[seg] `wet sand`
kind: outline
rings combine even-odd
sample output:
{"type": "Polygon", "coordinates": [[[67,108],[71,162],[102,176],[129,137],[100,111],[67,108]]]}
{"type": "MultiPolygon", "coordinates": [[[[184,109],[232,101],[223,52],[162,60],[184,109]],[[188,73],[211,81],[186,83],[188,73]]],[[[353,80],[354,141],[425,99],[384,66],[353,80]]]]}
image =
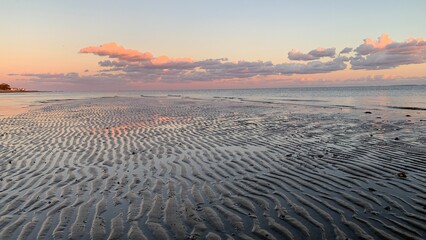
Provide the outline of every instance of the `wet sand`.
{"type": "Polygon", "coordinates": [[[210,101],[172,97],[103,98],[50,103],[34,111],[0,119],[0,239],[219,239],[425,239],[426,232],[426,122],[404,114],[399,118],[388,119],[383,112],[356,110],[346,113],[339,109],[246,102],[218,99],[210,101]]]}

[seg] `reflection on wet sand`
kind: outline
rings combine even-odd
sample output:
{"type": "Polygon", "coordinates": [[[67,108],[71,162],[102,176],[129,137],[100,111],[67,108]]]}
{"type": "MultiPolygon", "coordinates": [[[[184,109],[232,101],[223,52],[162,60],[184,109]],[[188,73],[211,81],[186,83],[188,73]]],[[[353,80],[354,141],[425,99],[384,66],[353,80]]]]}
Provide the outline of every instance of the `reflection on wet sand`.
{"type": "MultiPolygon", "coordinates": [[[[425,206],[426,156],[425,146],[426,124],[410,116],[409,121],[386,117],[385,110],[370,110],[370,115],[359,109],[352,109],[350,113],[343,113],[341,109],[267,103],[239,102],[232,100],[192,100],[173,97],[103,98],[58,102],[43,105],[40,109],[0,120],[0,239],[68,238],[73,239],[199,239],[310,239],[381,239],[424,239],[426,232],[425,206]]],[[[393,110],[387,110],[399,114],[403,113],[393,110]]]]}

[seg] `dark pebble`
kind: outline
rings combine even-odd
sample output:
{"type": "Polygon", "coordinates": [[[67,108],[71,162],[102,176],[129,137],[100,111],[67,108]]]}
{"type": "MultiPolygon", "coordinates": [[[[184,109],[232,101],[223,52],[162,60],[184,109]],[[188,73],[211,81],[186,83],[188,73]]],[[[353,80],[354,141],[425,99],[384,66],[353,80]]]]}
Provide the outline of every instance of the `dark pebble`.
{"type": "Polygon", "coordinates": [[[407,176],[405,172],[402,171],[398,173],[397,176],[401,178],[406,178],[407,176]]]}

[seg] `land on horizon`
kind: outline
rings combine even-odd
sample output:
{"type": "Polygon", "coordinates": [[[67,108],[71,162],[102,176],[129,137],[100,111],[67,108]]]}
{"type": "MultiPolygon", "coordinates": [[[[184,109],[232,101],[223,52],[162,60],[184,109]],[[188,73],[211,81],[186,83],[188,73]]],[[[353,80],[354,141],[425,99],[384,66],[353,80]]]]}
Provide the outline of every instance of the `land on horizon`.
{"type": "Polygon", "coordinates": [[[9,84],[5,83],[1,83],[0,86],[0,93],[9,93],[26,92],[39,92],[41,91],[33,90],[29,90],[22,88],[15,88],[10,86],[9,84]]]}
{"type": "Polygon", "coordinates": [[[27,92],[49,92],[47,91],[30,90],[0,90],[0,93],[12,93],[27,92]]]}

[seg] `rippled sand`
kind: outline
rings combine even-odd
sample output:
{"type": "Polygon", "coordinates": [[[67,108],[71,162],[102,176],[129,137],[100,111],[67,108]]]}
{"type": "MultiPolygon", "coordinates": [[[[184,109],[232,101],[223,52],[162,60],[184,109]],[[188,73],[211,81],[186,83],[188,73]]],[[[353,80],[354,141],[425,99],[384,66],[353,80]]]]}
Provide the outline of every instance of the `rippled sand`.
{"type": "Polygon", "coordinates": [[[426,235],[426,121],[391,120],[355,110],[350,114],[343,113],[338,109],[328,110],[320,108],[241,102],[220,99],[209,101],[173,97],[165,98],[116,98],[67,101],[51,104],[37,110],[0,120],[0,239],[183,239],[187,238],[226,239],[382,239],[424,239],[426,235]]]}

